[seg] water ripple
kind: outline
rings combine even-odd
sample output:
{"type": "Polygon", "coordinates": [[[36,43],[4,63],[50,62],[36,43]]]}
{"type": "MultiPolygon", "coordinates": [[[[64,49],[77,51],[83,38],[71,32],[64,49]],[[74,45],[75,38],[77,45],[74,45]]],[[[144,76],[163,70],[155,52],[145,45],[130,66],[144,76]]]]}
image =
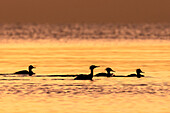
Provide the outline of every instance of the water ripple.
{"type": "Polygon", "coordinates": [[[70,84],[64,83],[66,84],[49,83],[43,84],[45,83],[30,83],[6,84],[2,83],[0,86],[0,92],[1,94],[20,95],[33,95],[31,94],[38,95],[43,95],[41,94],[50,95],[59,95],[57,94],[64,95],[91,95],[91,94],[100,96],[110,94],[126,94],[124,95],[130,94],[134,95],[135,94],[145,94],[164,95],[169,95],[170,93],[170,86],[162,84],[161,86],[157,85],[149,84],[129,84],[115,85],[117,86],[111,85],[98,85],[78,83],[70,84]]]}

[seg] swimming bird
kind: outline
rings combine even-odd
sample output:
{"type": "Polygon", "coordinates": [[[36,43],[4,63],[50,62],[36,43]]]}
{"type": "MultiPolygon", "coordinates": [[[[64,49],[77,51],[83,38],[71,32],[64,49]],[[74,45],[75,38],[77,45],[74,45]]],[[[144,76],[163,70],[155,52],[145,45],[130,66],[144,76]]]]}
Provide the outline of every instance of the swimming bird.
{"type": "Polygon", "coordinates": [[[91,65],[89,69],[91,70],[91,73],[88,75],[81,75],[77,76],[74,80],[92,80],[93,76],[93,70],[98,67],[101,67],[99,66],[91,65]]]}
{"type": "Polygon", "coordinates": [[[114,72],[116,71],[113,70],[109,67],[105,69],[107,72],[108,73],[99,73],[94,76],[101,77],[102,76],[103,77],[107,77],[116,76],[112,73],[110,73],[111,71],[114,72]]]}
{"type": "Polygon", "coordinates": [[[15,74],[29,74],[29,76],[33,76],[31,75],[36,74],[31,70],[36,67],[32,66],[31,64],[28,68],[28,71],[26,70],[19,71],[14,73],[15,74]]]}
{"type": "Polygon", "coordinates": [[[144,77],[144,75],[139,74],[141,73],[145,73],[140,70],[142,69],[136,69],[136,73],[138,74],[132,74],[128,75],[128,77],[132,77],[136,76],[137,78],[144,77]]]}

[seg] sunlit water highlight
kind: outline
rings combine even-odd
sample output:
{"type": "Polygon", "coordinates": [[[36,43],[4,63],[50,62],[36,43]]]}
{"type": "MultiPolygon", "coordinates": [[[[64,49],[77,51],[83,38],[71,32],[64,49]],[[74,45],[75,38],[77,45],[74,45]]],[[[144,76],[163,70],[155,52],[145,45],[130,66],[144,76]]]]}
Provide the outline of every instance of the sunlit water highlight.
{"type": "MultiPolygon", "coordinates": [[[[119,113],[130,113],[134,112],[139,113],[146,113],[150,112],[159,113],[169,113],[170,89],[170,84],[169,80],[170,74],[170,45],[169,40],[159,40],[161,39],[153,40],[154,39],[149,40],[137,39],[133,40],[129,39],[128,40],[122,39],[76,39],[72,40],[40,39],[36,40],[28,39],[24,40],[20,38],[18,39],[8,39],[1,40],[0,51],[0,73],[11,73],[25,69],[31,64],[37,67],[34,71],[37,74],[31,77],[24,76],[0,75],[0,111],[6,113],[16,112],[19,113],[26,113],[30,112],[43,113],[41,112],[49,113],[53,112],[68,113],[76,112],[81,113],[83,112],[88,113],[112,113],[110,112],[119,113]],[[74,74],[89,73],[89,66],[93,64],[102,66],[94,70],[95,74],[100,72],[104,72],[106,67],[111,67],[116,71],[115,75],[126,75],[135,72],[135,69],[140,68],[144,71],[146,77],[142,78],[118,78],[94,77],[94,81],[75,81],[73,77],[35,77],[38,75],[74,74]]],[[[51,35],[48,31],[47,34],[51,35]]],[[[24,31],[22,27],[21,31],[24,31]]]]}

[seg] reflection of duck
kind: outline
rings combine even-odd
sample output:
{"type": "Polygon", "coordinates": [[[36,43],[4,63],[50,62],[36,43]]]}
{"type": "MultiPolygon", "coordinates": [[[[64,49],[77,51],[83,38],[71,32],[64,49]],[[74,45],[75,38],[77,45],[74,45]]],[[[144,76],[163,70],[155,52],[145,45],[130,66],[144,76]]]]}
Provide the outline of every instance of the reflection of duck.
{"type": "Polygon", "coordinates": [[[25,70],[20,71],[13,73],[16,74],[29,74],[29,76],[31,76],[36,73],[33,73],[32,69],[36,67],[32,66],[31,64],[28,68],[29,71],[25,70]]]}
{"type": "Polygon", "coordinates": [[[113,71],[111,72],[115,72],[115,71],[108,67],[109,68],[104,69],[108,72],[106,73],[99,73],[94,76],[100,77],[102,76],[105,77],[109,77],[114,76],[114,74],[109,72],[113,71]]]}
{"type": "Polygon", "coordinates": [[[81,75],[77,76],[74,80],[92,80],[93,76],[93,70],[98,67],[100,66],[91,65],[90,67],[91,73],[88,75],[81,75]]]}
{"type": "Polygon", "coordinates": [[[142,77],[144,77],[144,75],[139,74],[141,73],[145,73],[140,70],[142,69],[136,69],[136,73],[138,74],[131,74],[127,76],[130,77],[134,77],[135,76],[139,78],[142,77]]]}

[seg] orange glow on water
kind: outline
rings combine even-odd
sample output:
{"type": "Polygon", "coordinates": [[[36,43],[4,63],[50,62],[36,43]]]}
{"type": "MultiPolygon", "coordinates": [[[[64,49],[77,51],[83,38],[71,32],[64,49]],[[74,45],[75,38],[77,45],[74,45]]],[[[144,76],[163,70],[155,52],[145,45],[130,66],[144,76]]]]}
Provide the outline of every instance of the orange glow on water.
{"type": "Polygon", "coordinates": [[[26,69],[31,64],[37,67],[34,71],[37,74],[32,77],[0,77],[1,98],[0,107],[1,112],[16,112],[20,113],[27,112],[35,112],[40,113],[45,112],[49,113],[53,112],[70,113],[75,112],[104,113],[116,112],[114,113],[127,112],[125,113],[140,112],[144,113],[153,112],[164,113],[169,112],[169,91],[170,57],[170,46],[168,41],[163,42],[155,41],[150,41],[116,40],[109,41],[90,41],[78,43],[73,41],[72,43],[64,43],[50,42],[46,41],[46,44],[38,43],[24,43],[26,42],[15,44],[2,44],[0,47],[0,73],[12,73],[16,71],[26,69]],[[36,77],[36,75],[61,74],[70,74],[89,73],[89,66],[90,64],[100,65],[100,68],[95,69],[95,73],[104,72],[106,67],[111,67],[116,71],[115,75],[126,75],[132,73],[134,73],[136,68],[141,68],[145,73],[145,78],[137,79],[139,78],[108,78],[102,77],[100,78],[94,77],[94,81],[74,81],[72,77],[60,78],[54,77],[36,77]]]}

